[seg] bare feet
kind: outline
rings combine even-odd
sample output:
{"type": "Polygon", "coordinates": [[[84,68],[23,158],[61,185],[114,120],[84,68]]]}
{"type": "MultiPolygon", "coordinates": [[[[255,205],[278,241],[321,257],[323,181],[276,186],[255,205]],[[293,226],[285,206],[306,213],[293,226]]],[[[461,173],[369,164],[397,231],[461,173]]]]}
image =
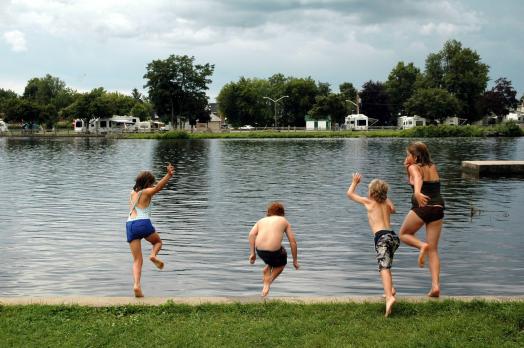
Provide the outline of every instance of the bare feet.
{"type": "Polygon", "coordinates": [[[438,287],[433,287],[429,293],[426,295],[429,297],[438,298],[440,295],[440,288],[438,287]]]}
{"type": "MultiPolygon", "coordinates": [[[[396,289],[394,288],[392,288],[392,296],[396,296],[396,289]]],[[[384,294],[381,296],[384,298],[386,298],[386,295],[384,294]]]]}
{"type": "Polygon", "coordinates": [[[420,249],[418,259],[418,264],[420,268],[422,268],[424,267],[426,252],[427,254],[427,249],[429,248],[429,244],[425,243],[424,244],[420,249]]]}
{"type": "Polygon", "coordinates": [[[387,317],[391,314],[392,310],[392,308],[396,300],[395,296],[391,296],[391,297],[386,299],[386,308],[385,317],[387,317]]]}
{"type": "Polygon", "coordinates": [[[159,259],[156,256],[152,255],[151,255],[149,259],[153,262],[158,269],[163,269],[164,267],[164,263],[159,259]]]}
{"type": "Polygon", "coordinates": [[[270,289],[271,279],[271,272],[269,266],[265,266],[263,270],[263,284],[262,297],[266,297],[268,294],[270,289]]]}
{"type": "Polygon", "coordinates": [[[141,286],[135,286],[133,290],[134,290],[134,293],[135,297],[139,298],[144,297],[144,296],[140,287],[141,286]]]}

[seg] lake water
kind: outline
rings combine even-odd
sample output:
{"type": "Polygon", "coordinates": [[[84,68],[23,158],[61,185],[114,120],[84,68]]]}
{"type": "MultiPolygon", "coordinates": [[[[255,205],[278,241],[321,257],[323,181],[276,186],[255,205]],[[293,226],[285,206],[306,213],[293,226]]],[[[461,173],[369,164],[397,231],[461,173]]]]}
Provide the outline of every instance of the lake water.
{"type": "MultiPolygon", "coordinates": [[[[159,272],[148,260],[144,260],[143,289],[146,296],[183,296],[258,295],[261,289],[261,260],[250,266],[247,236],[253,224],[263,216],[268,202],[278,199],[285,204],[287,217],[298,236],[300,271],[288,267],[272,287],[271,294],[280,296],[303,295],[370,295],[383,293],[374,254],[373,241],[363,207],[347,199],[345,195],[353,171],[363,172],[363,182],[358,191],[364,195],[371,178],[380,177],[390,183],[390,196],[400,212],[391,219],[396,232],[409,209],[411,192],[402,164],[409,139],[200,140],[188,141],[81,139],[26,139],[0,138],[0,296],[92,295],[115,296],[132,296],[132,261],[125,235],[129,191],[139,170],[151,169],[158,178],[165,174],[165,163],[170,161],[176,165],[176,173],[166,188],[154,198],[153,221],[165,244],[160,254],[167,266],[159,272]]],[[[489,178],[473,179],[462,177],[460,168],[461,160],[524,160],[524,138],[516,139],[427,139],[434,160],[439,168],[447,210],[440,244],[442,293],[446,295],[522,295],[524,291],[524,186],[521,178],[489,178]]],[[[417,251],[402,244],[396,254],[393,269],[394,283],[400,295],[426,294],[430,285],[429,270],[416,267],[417,251]]],[[[144,253],[148,256],[150,245],[143,242],[144,253]]]]}

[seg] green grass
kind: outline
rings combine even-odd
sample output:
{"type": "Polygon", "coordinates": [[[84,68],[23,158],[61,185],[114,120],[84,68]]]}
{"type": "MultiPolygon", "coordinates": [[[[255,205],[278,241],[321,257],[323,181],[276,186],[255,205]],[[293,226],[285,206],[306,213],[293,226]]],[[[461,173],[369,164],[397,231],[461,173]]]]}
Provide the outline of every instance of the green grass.
{"type": "Polygon", "coordinates": [[[0,345],[22,347],[214,347],[271,347],[275,346],[298,347],[513,347],[524,347],[524,302],[480,302],[441,301],[422,303],[397,303],[392,316],[387,319],[383,317],[384,305],[379,303],[359,304],[320,304],[308,305],[273,302],[266,304],[201,305],[195,306],[168,304],[160,306],[127,306],[98,308],[74,306],[0,306],[0,345]]]}

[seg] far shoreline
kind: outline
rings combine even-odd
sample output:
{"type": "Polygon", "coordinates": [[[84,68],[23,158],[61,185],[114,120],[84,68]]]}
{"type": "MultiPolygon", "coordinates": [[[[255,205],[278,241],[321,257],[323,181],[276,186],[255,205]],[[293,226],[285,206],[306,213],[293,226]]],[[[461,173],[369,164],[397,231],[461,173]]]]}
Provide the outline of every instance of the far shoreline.
{"type": "Polygon", "coordinates": [[[292,139],[325,138],[333,139],[338,138],[442,138],[455,137],[460,138],[515,137],[524,136],[524,129],[516,123],[504,123],[492,127],[478,126],[426,126],[400,130],[385,129],[356,131],[350,130],[316,130],[312,131],[304,130],[283,130],[279,131],[271,130],[243,131],[235,131],[215,133],[207,132],[190,132],[183,130],[177,130],[165,132],[145,133],[109,133],[105,134],[77,133],[70,130],[63,130],[29,133],[11,131],[0,133],[0,137],[13,138],[97,138],[120,139],[237,139],[266,139],[287,138],[292,139]]]}

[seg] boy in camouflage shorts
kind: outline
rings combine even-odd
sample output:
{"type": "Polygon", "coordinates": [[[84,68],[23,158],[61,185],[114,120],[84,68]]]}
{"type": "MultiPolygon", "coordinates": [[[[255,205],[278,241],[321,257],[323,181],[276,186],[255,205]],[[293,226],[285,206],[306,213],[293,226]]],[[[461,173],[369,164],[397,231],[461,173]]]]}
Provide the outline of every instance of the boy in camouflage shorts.
{"type": "Polygon", "coordinates": [[[347,192],[347,196],[352,200],[365,206],[367,211],[370,228],[374,236],[376,255],[379,270],[383,283],[386,301],[386,317],[391,313],[393,305],[396,301],[391,272],[391,267],[394,254],[400,243],[398,236],[392,231],[390,221],[390,215],[395,212],[394,204],[387,198],[388,187],[387,183],[378,179],[373,179],[369,185],[368,196],[363,197],[354,192],[361,180],[361,175],[358,173],[354,173],[352,182],[347,192]]]}

